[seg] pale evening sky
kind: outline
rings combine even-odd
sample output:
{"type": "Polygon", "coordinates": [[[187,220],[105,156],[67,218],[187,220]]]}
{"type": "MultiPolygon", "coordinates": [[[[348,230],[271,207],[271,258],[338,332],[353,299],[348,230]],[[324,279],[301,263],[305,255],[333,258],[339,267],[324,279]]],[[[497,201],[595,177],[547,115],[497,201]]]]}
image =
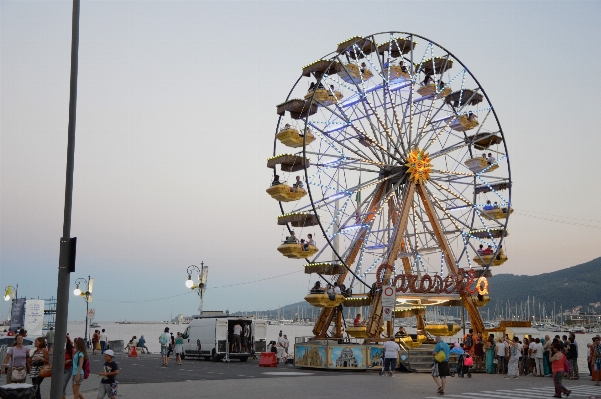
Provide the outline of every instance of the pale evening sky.
{"type": "MultiPolygon", "coordinates": [[[[285,99],[303,66],[335,50],[336,44],[350,37],[392,30],[416,33],[441,44],[463,61],[485,89],[503,126],[512,169],[514,213],[509,224],[511,235],[504,244],[510,260],[495,273],[538,274],[572,266],[600,256],[601,228],[598,108],[601,79],[598,73],[601,5],[598,1],[301,1],[81,1],[80,54],[72,235],[78,237],[77,269],[72,278],[92,276],[96,279],[93,304],[99,320],[159,320],[180,313],[196,313],[197,295],[185,292],[186,266],[204,261],[210,267],[205,309],[238,311],[271,308],[302,300],[311,281],[302,271],[303,261],[284,258],[276,250],[283,232],[276,224],[278,204],[265,193],[272,171],[264,166],[272,151],[277,116],[274,107],[285,99]],[[226,288],[222,287],[294,272],[299,273],[260,282],[226,288]]],[[[71,21],[71,1],[2,1],[0,5],[0,286],[19,285],[19,296],[48,298],[55,295],[59,245],[62,228],[68,110],[71,21]]],[[[85,301],[71,296],[69,320],[85,318],[85,301]]],[[[8,305],[1,303],[0,318],[7,315],[8,305]]]]}

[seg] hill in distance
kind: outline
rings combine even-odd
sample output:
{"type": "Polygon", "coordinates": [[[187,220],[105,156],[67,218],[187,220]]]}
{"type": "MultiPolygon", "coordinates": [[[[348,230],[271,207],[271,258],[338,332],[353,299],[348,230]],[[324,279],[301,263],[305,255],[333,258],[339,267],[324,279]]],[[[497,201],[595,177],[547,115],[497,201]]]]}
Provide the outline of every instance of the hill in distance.
{"type": "MultiPolygon", "coordinates": [[[[499,267],[492,267],[493,276],[489,280],[489,290],[492,300],[483,310],[494,307],[496,303],[506,304],[508,300],[512,306],[526,302],[534,297],[536,306],[545,302],[548,315],[554,304],[557,314],[562,306],[564,310],[580,306],[586,309],[589,303],[601,302],[601,257],[579,265],[556,271],[532,276],[508,274],[495,274],[499,267]]],[[[297,314],[305,308],[304,314],[310,317],[312,309],[315,316],[319,313],[320,308],[314,308],[305,301],[295,303],[284,306],[279,309],[280,318],[289,319],[295,319],[297,314]]],[[[258,313],[276,318],[278,314],[278,309],[255,311],[258,313]]]]}

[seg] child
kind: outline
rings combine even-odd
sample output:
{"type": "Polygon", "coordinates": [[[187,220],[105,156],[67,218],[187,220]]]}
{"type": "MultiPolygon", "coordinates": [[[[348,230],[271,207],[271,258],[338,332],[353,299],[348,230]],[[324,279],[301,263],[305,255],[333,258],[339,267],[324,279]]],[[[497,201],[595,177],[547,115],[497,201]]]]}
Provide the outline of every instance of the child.
{"type": "Polygon", "coordinates": [[[117,395],[117,384],[115,376],[119,373],[118,365],[114,361],[114,351],[110,350],[105,350],[104,355],[105,362],[103,366],[103,370],[99,374],[102,378],[100,384],[97,395],[97,399],[103,399],[106,393],[109,399],[114,399],[117,395]]]}

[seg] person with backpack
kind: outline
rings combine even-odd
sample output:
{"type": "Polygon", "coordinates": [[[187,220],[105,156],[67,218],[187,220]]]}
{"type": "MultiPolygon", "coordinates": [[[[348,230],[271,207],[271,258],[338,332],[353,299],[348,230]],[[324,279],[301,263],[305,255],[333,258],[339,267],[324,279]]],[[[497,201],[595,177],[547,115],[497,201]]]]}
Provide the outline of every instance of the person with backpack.
{"type": "Polygon", "coordinates": [[[163,362],[162,367],[167,367],[168,365],[168,357],[169,345],[171,337],[170,338],[169,331],[169,327],[165,327],[164,331],[159,338],[159,342],[161,346],[161,353],[163,362]]]}
{"type": "Polygon", "coordinates": [[[473,355],[472,351],[473,345],[474,347],[474,342],[473,329],[469,329],[468,334],[465,335],[463,340],[464,344],[464,351],[468,352],[473,355]]]}
{"type": "Polygon", "coordinates": [[[80,337],[76,339],[75,344],[76,353],[73,357],[73,361],[72,362],[73,366],[72,370],[73,370],[72,376],[73,398],[76,399],[86,399],[80,392],[81,385],[85,379],[89,376],[89,360],[86,348],[84,339],[80,337]]]}

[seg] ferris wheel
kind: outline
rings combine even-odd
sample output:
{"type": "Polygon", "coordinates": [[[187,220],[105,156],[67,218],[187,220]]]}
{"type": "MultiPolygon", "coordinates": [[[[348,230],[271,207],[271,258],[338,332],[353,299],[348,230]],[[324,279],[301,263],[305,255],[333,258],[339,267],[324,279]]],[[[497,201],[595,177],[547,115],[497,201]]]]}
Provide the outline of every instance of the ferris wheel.
{"type": "MultiPolygon", "coordinates": [[[[396,288],[399,315],[419,315],[425,306],[459,302],[466,306],[476,330],[484,330],[477,307],[486,304],[485,295],[475,295],[476,288],[470,289],[478,277],[490,275],[489,267],[502,265],[507,259],[503,244],[511,211],[511,173],[505,137],[494,109],[483,88],[466,66],[445,48],[419,35],[399,32],[386,32],[363,37],[354,37],[339,44],[334,52],[306,66],[284,102],[277,106],[278,117],[273,155],[267,162],[276,177],[267,191],[280,205],[278,224],[283,226],[286,239],[278,249],[286,257],[305,260],[305,272],[318,274],[327,282],[342,287],[341,294],[332,299],[315,291],[306,298],[312,304],[323,308],[314,332],[317,337],[340,336],[341,326],[328,330],[332,323],[339,323],[341,306],[372,306],[370,319],[361,334],[370,338],[380,334],[383,319],[380,301],[382,284],[393,284],[396,288]]],[[[479,280],[476,289],[482,291],[479,280]]]]}

